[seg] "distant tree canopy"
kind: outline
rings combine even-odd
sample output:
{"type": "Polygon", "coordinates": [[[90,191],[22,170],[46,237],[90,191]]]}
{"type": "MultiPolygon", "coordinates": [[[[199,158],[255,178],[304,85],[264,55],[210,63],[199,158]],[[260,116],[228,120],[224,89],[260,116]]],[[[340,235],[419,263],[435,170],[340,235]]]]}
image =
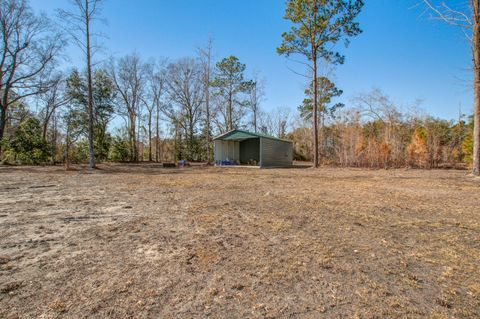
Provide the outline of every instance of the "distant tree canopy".
{"type": "MultiPolygon", "coordinates": [[[[320,130],[324,140],[321,146],[321,151],[324,163],[342,166],[352,166],[378,168],[401,167],[435,168],[460,166],[471,163],[471,139],[473,135],[471,124],[467,124],[463,116],[456,121],[448,121],[413,113],[402,113],[401,109],[387,96],[378,90],[359,95],[356,107],[344,108],[337,110],[334,118],[330,118],[326,125],[322,126],[320,130]]],[[[294,141],[295,157],[300,160],[311,160],[311,151],[313,146],[309,140],[311,132],[311,127],[297,127],[287,136],[294,141]]]]}
{"type": "MultiPolygon", "coordinates": [[[[154,58],[146,59],[137,53],[114,57],[102,63],[89,62],[77,69],[59,70],[66,35],[52,25],[46,16],[33,14],[26,0],[5,0],[0,3],[0,32],[6,41],[0,42],[0,111],[0,159],[3,163],[20,164],[52,164],[63,162],[67,168],[70,163],[96,163],[104,161],[212,161],[212,136],[237,128],[261,132],[293,141],[296,159],[341,166],[374,167],[417,167],[426,168],[467,166],[475,162],[475,118],[462,115],[454,121],[437,119],[421,112],[407,112],[379,89],[357,95],[345,105],[338,101],[343,92],[332,80],[333,76],[317,70],[318,65],[341,64],[345,59],[337,46],[362,32],[356,19],[363,6],[363,1],[329,0],[287,0],[285,17],[291,24],[291,29],[284,33],[277,52],[289,58],[299,54],[307,67],[305,97],[295,111],[295,105],[276,105],[265,108],[263,104],[267,97],[265,82],[259,72],[252,70],[236,56],[231,55],[215,60],[212,40],[193,54],[179,59],[154,58]]],[[[77,0],[69,12],[59,11],[64,23],[63,27],[88,59],[87,44],[88,40],[86,26],[98,17],[100,0],[77,0]],[[64,21],[74,17],[75,21],[64,21]]],[[[414,108],[419,105],[413,103],[407,107],[414,108]]]]}

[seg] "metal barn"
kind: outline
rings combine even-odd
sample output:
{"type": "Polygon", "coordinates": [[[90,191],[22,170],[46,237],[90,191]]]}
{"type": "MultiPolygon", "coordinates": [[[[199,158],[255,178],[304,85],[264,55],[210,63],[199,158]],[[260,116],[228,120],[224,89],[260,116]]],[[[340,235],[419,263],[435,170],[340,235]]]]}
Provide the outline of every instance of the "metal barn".
{"type": "Polygon", "coordinates": [[[292,142],[270,136],[265,134],[248,132],[241,130],[233,130],[214,138],[214,158],[216,165],[249,165],[263,167],[287,167],[292,166],[293,154],[293,149],[292,142]]]}

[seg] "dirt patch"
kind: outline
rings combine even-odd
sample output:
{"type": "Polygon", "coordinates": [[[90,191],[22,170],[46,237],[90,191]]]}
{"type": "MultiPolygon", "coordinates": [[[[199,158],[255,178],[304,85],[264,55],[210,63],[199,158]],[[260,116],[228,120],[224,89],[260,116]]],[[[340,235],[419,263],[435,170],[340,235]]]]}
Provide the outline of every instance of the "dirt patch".
{"type": "Polygon", "coordinates": [[[91,172],[79,167],[67,172],[55,167],[0,167],[0,318],[206,318],[480,318],[480,181],[461,171],[322,169],[294,169],[264,170],[207,168],[163,169],[158,165],[103,165],[100,170],[91,172]]]}

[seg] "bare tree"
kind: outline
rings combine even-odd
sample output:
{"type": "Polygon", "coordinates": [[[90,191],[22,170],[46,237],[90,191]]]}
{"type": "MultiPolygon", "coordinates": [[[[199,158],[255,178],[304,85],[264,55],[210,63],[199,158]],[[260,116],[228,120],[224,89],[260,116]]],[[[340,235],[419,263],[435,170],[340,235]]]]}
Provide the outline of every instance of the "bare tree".
{"type": "Polygon", "coordinates": [[[358,113],[361,117],[365,118],[367,124],[364,127],[366,135],[371,139],[365,144],[369,144],[365,151],[371,152],[374,151],[380,155],[376,158],[370,156],[372,161],[369,166],[374,167],[378,165],[382,167],[393,166],[397,166],[398,162],[403,161],[404,149],[404,142],[402,138],[403,132],[402,130],[403,116],[398,106],[386,95],[380,89],[374,89],[370,92],[361,94],[355,97],[353,101],[356,105],[358,113]]]}
{"type": "Polygon", "coordinates": [[[250,82],[249,99],[248,104],[249,108],[252,113],[252,119],[251,124],[253,128],[254,132],[257,132],[258,126],[258,118],[260,110],[260,103],[264,100],[265,96],[264,80],[260,79],[258,71],[254,73],[250,82]]]}
{"type": "Polygon", "coordinates": [[[202,67],[204,89],[205,99],[204,97],[205,111],[205,135],[206,149],[207,163],[211,163],[212,159],[211,148],[211,142],[210,133],[211,127],[210,104],[210,94],[212,75],[212,66],[211,68],[212,54],[213,41],[210,37],[205,48],[199,49],[199,53],[201,61],[202,67]]]}
{"type": "Polygon", "coordinates": [[[40,112],[42,124],[42,138],[47,142],[48,138],[47,134],[49,130],[49,126],[51,122],[50,136],[50,140],[52,159],[52,164],[55,164],[55,160],[57,140],[58,136],[57,123],[58,118],[57,114],[59,109],[69,103],[70,99],[65,93],[65,80],[60,72],[59,74],[55,74],[49,82],[51,83],[49,90],[46,91],[38,95],[38,100],[43,108],[40,112]]]}
{"type": "Polygon", "coordinates": [[[1,35],[0,54],[0,140],[4,137],[5,128],[7,121],[7,115],[11,107],[24,98],[44,92],[49,88],[49,82],[45,80],[54,65],[63,45],[63,37],[54,30],[46,16],[36,16],[28,5],[26,0],[1,0],[0,5],[0,31],[1,35]]]}
{"type": "Polygon", "coordinates": [[[479,177],[480,173],[480,0],[470,0],[467,2],[461,2],[457,3],[455,8],[445,2],[437,3],[430,0],[423,0],[423,3],[435,14],[437,18],[453,26],[459,27],[471,44],[474,77],[473,81],[474,97],[474,136],[473,159],[473,174],[479,177]]]}
{"type": "Polygon", "coordinates": [[[147,111],[147,135],[149,152],[148,157],[148,162],[152,162],[153,159],[152,154],[152,129],[153,117],[155,106],[154,97],[153,99],[154,92],[152,92],[153,86],[152,88],[153,82],[153,65],[149,64],[148,67],[148,74],[147,78],[149,83],[147,86],[147,91],[144,97],[140,97],[147,111]]]}
{"type": "Polygon", "coordinates": [[[94,113],[93,100],[92,57],[92,35],[94,35],[91,31],[92,23],[98,18],[101,13],[101,5],[105,0],[70,0],[73,7],[72,11],[59,10],[59,15],[65,22],[67,26],[67,29],[75,42],[85,55],[86,59],[87,74],[88,92],[87,110],[88,116],[88,137],[89,159],[89,168],[95,168],[94,145],[94,113]]]}
{"type": "Polygon", "coordinates": [[[118,112],[119,114],[127,119],[128,131],[130,141],[132,158],[133,161],[138,161],[137,135],[136,128],[141,100],[145,86],[147,70],[145,65],[137,54],[131,54],[117,60],[112,60],[110,64],[110,75],[113,80],[116,89],[120,100],[118,112]]]}
{"type": "Polygon", "coordinates": [[[142,136],[140,132],[145,131],[145,127],[142,125],[144,118],[143,120],[144,112],[144,103],[141,103],[141,102],[143,98],[144,90],[144,88],[139,96],[139,102],[137,103],[136,114],[137,122],[136,129],[137,127],[136,138],[136,155],[137,153],[136,161],[144,161],[144,145],[142,142],[142,136]]]}
{"type": "MultiPolygon", "coordinates": [[[[161,158],[160,147],[160,114],[162,110],[163,106],[162,100],[165,93],[166,87],[166,71],[164,65],[165,61],[161,61],[155,65],[152,75],[149,82],[149,87],[150,97],[152,104],[154,108],[155,116],[155,161],[159,162],[161,158]]],[[[151,151],[151,145],[150,147],[150,153],[151,151]]]]}
{"type": "Polygon", "coordinates": [[[158,162],[161,160],[160,145],[160,114],[163,108],[162,98],[165,93],[166,87],[166,71],[162,62],[158,66],[157,72],[153,74],[151,85],[152,85],[151,89],[154,93],[152,96],[155,107],[155,127],[156,131],[155,146],[155,161],[158,162]]]}
{"type": "Polygon", "coordinates": [[[194,159],[195,153],[194,147],[195,141],[195,134],[202,117],[202,107],[204,95],[201,67],[193,58],[185,58],[168,66],[168,75],[167,80],[168,94],[170,101],[174,104],[164,108],[165,115],[171,119],[175,124],[180,126],[184,130],[186,138],[187,154],[187,159],[191,160],[194,159]]]}
{"type": "Polygon", "coordinates": [[[149,147],[149,162],[153,161],[153,149],[152,145],[153,123],[155,117],[156,138],[155,145],[155,153],[156,151],[155,161],[158,162],[159,158],[159,133],[160,129],[159,124],[160,116],[160,112],[162,108],[162,99],[165,89],[165,72],[163,62],[157,63],[153,62],[146,65],[147,73],[145,94],[141,98],[142,101],[147,111],[147,131],[149,147]]]}
{"type": "Polygon", "coordinates": [[[282,139],[286,137],[288,128],[290,124],[291,119],[290,114],[290,109],[283,107],[279,107],[267,113],[261,112],[257,115],[259,115],[259,122],[260,130],[264,133],[272,135],[282,139]]]}
{"type": "Polygon", "coordinates": [[[70,100],[64,93],[65,85],[65,81],[62,74],[57,74],[49,81],[51,84],[49,90],[46,91],[39,94],[39,100],[42,105],[42,111],[41,109],[42,119],[42,135],[43,139],[46,139],[49,124],[57,109],[67,104],[70,100]]]}
{"type": "Polygon", "coordinates": [[[402,116],[398,108],[392,100],[379,89],[373,89],[372,91],[365,93],[360,94],[356,96],[353,100],[361,114],[375,120],[391,125],[400,121],[402,116]]]}

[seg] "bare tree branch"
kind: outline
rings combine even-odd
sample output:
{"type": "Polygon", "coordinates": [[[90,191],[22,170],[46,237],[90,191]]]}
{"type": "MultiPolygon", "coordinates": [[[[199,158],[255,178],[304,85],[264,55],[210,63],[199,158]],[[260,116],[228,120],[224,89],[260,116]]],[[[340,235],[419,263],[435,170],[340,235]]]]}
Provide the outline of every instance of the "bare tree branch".
{"type": "Polygon", "coordinates": [[[0,34],[1,38],[0,77],[0,140],[4,135],[8,109],[17,102],[30,96],[36,95],[47,90],[50,84],[46,79],[54,67],[64,45],[64,39],[61,33],[55,30],[49,19],[45,15],[36,16],[28,5],[26,0],[5,0],[0,3],[0,34]]]}

